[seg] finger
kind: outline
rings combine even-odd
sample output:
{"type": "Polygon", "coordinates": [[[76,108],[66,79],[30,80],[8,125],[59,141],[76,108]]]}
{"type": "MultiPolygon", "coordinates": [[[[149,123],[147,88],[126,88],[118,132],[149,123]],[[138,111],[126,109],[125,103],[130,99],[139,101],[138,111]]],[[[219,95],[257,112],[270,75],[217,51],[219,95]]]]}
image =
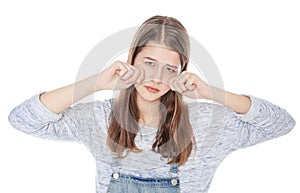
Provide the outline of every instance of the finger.
{"type": "Polygon", "coordinates": [[[132,76],[125,80],[127,81],[124,82],[128,83],[132,83],[131,84],[136,82],[136,81],[140,75],[141,73],[142,72],[138,69],[134,67],[131,68],[133,72],[132,76]]]}
{"type": "Polygon", "coordinates": [[[134,72],[133,68],[127,64],[125,63],[123,63],[124,66],[127,70],[127,72],[122,75],[121,76],[120,78],[125,81],[131,77],[133,76],[134,72]]]}
{"type": "Polygon", "coordinates": [[[181,93],[185,90],[181,88],[180,84],[181,83],[177,81],[180,79],[175,79],[172,84],[172,86],[175,92],[176,91],[180,93],[181,93]]]}
{"type": "Polygon", "coordinates": [[[190,75],[187,73],[182,73],[182,75],[181,73],[177,79],[175,85],[176,83],[177,87],[179,87],[182,92],[186,91],[187,90],[188,90],[185,84],[188,79],[189,79],[190,75]]]}
{"type": "Polygon", "coordinates": [[[177,81],[178,86],[179,86],[182,91],[186,91],[187,89],[186,85],[185,85],[188,79],[185,75],[182,75],[177,81]]]}
{"type": "Polygon", "coordinates": [[[123,62],[118,61],[114,63],[113,67],[114,71],[117,75],[121,77],[122,76],[128,72],[126,71],[128,71],[126,67],[123,63],[123,62]]]}
{"type": "Polygon", "coordinates": [[[139,69],[139,68],[137,69],[141,72],[140,73],[136,81],[136,83],[140,83],[144,81],[145,75],[144,69],[139,69]]]}
{"type": "Polygon", "coordinates": [[[186,83],[185,81],[185,86],[188,90],[192,91],[196,86],[196,84],[194,82],[194,78],[190,77],[191,78],[187,79],[186,83]]]}

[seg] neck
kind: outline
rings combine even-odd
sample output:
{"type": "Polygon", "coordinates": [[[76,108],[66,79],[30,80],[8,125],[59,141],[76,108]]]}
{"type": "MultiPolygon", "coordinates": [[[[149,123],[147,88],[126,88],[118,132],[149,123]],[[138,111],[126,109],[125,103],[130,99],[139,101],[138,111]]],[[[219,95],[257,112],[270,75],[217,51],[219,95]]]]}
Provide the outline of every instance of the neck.
{"type": "Polygon", "coordinates": [[[159,100],[155,101],[147,101],[142,98],[139,96],[137,96],[137,103],[139,110],[140,114],[140,118],[139,122],[144,125],[146,125],[152,127],[158,127],[160,118],[160,102],[159,100]]]}

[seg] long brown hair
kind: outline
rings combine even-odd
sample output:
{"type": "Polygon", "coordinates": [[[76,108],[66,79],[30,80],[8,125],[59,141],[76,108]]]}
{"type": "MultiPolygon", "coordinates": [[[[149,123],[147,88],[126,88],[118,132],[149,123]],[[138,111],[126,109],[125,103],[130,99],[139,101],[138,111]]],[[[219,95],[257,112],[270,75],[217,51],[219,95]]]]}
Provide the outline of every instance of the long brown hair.
{"type": "MultiPolygon", "coordinates": [[[[195,144],[195,140],[192,128],[189,121],[187,105],[182,101],[182,95],[170,90],[160,98],[161,117],[155,141],[152,146],[152,150],[169,159],[168,164],[175,163],[182,165],[187,161],[195,144]]],[[[186,70],[189,61],[190,47],[189,37],[185,28],[177,19],[171,17],[161,16],[154,16],[145,21],[138,29],[134,37],[129,53],[127,62],[133,65],[137,55],[148,42],[154,42],[178,53],[182,64],[182,71],[186,70]]],[[[139,130],[139,126],[138,122],[140,117],[140,113],[137,103],[137,95],[135,87],[132,85],[131,87],[121,90],[117,98],[114,102],[110,118],[111,122],[108,131],[107,143],[112,152],[116,152],[119,158],[123,158],[127,155],[128,151],[138,152],[142,151],[136,145],[134,140],[139,130]]]]}

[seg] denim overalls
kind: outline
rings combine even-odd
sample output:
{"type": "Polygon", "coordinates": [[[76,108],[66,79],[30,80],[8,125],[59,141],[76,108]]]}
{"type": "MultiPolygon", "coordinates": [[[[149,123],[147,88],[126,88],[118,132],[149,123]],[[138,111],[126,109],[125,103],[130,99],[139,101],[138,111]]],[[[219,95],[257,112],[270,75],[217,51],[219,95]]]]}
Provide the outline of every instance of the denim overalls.
{"type": "Polygon", "coordinates": [[[121,159],[118,158],[116,154],[113,154],[112,161],[112,167],[113,171],[107,193],[180,193],[180,185],[178,175],[178,164],[171,164],[169,173],[171,178],[141,178],[129,175],[125,175],[120,172],[121,168],[121,159]]]}

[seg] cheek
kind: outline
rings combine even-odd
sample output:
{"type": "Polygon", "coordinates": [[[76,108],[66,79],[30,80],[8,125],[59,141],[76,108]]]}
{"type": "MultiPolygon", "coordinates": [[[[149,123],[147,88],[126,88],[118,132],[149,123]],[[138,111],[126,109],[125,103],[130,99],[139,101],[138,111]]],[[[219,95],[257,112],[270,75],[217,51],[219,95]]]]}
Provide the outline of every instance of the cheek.
{"type": "Polygon", "coordinates": [[[138,92],[142,89],[143,85],[144,84],[138,84],[140,85],[134,84],[134,86],[138,92]]]}
{"type": "Polygon", "coordinates": [[[161,90],[165,93],[169,91],[170,89],[170,87],[168,85],[164,84],[162,84],[161,90]]]}

